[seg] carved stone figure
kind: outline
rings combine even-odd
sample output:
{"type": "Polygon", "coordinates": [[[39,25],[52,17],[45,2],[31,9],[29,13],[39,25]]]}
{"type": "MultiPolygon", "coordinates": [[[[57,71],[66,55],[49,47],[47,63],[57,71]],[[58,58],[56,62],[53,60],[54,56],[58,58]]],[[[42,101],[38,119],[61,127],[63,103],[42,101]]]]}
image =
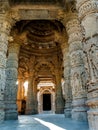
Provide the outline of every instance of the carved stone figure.
{"type": "Polygon", "coordinates": [[[88,44],[84,52],[85,54],[86,65],[85,66],[88,74],[86,74],[90,77],[88,77],[88,81],[86,82],[96,82],[96,81],[98,78],[98,61],[97,54],[98,46],[94,43],[90,43],[92,44],[86,43],[88,44]]]}

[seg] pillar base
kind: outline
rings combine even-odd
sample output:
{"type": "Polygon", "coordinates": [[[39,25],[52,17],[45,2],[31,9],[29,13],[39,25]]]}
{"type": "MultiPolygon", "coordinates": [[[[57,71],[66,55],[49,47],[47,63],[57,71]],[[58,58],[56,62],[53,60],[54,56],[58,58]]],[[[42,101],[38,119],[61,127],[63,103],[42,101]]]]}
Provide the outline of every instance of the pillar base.
{"type": "Polygon", "coordinates": [[[12,103],[8,101],[5,102],[6,107],[5,112],[5,120],[17,120],[18,118],[18,114],[17,107],[16,103],[12,102],[12,103]]]}
{"type": "Polygon", "coordinates": [[[85,104],[85,99],[76,99],[78,100],[74,100],[73,103],[73,108],[71,113],[72,115],[72,119],[79,121],[87,121],[87,106],[85,104]]]}
{"type": "Polygon", "coordinates": [[[64,114],[64,101],[62,97],[60,97],[61,95],[57,97],[56,100],[55,105],[56,105],[55,109],[55,113],[58,114],[64,114]]]}
{"type": "Polygon", "coordinates": [[[72,109],[65,109],[64,112],[65,118],[71,118],[71,113],[72,109]]]}
{"type": "Polygon", "coordinates": [[[88,113],[88,117],[89,127],[90,130],[98,130],[98,110],[90,110],[86,113],[88,113]]]}
{"type": "Polygon", "coordinates": [[[87,121],[87,112],[82,110],[83,109],[73,109],[72,112],[72,118],[73,120],[82,121],[87,121]]]}
{"type": "Polygon", "coordinates": [[[28,109],[30,110],[26,110],[25,114],[26,112],[26,115],[31,115],[38,114],[38,111],[36,110],[28,109]]]}
{"type": "Polygon", "coordinates": [[[5,120],[18,120],[18,112],[17,112],[10,110],[12,112],[8,112],[8,110],[5,114],[5,120]]]}
{"type": "Polygon", "coordinates": [[[26,110],[25,114],[28,115],[32,115],[32,110],[28,109],[30,110],[26,110]]]}
{"type": "Polygon", "coordinates": [[[4,110],[0,110],[0,122],[1,124],[4,120],[5,113],[4,110]]]}
{"type": "Polygon", "coordinates": [[[64,114],[64,108],[56,108],[56,109],[55,113],[58,114],[64,114]]]}
{"type": "Polygon", "coordinates": [[[88,105],[90,109],[89,110],[87,113],[88,114],[89,128],[91,130],[98,130],[98,98],[94,98],[96,99],[91,99],[87,101],[87,105],[88,105]]]}
{"type": "Polygon", "coordinates": [[[64,112],[65,118],[71,118],[72,105],[72,102],[70,101],[68,102],[66,102],[64,112]]]}

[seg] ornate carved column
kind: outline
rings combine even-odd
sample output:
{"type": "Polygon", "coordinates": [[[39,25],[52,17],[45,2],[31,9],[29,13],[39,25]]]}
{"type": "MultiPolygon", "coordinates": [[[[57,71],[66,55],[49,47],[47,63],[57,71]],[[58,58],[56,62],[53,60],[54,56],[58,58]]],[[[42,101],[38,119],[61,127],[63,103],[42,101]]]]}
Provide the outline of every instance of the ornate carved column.
{"type": "Polygon", "coordinates": [[[18,67],[18,58],[20,46],[19,44],[12,42],[14,43],[9,43],[8,56],[6,70],[6,77],[5,92],[5,118],[6,120],[11,119],[16,119],[18,118],[17,107],[16,103],[17,97],[17,89],[18,91],[17,87],[18,89],[16,82],[17,82],[18,70],[17,71],[18,67]]]}
{"type": "Polygon", "coordinates": [[[32,76],[30,76],[28,80],[28,84],[29,82],[28,87],[28,91],[26,103],[26,114],[31,114],[29,115],[33,114],[37,114],[38,113],[37,102],[37,88],[36,84],[34,80],[34,77],[32,76]]]}
{"type": "Polygon", "coordinates": [[[34,78],[33,87],[33,114],[37,114],[38,112],[38,107],[37,94],[37,82],[34,78]]]}
{"type": "Polygon", "coordinates": [[[56,104],[55,109],[55,113],[59,114],[64,113],[64,101],[62,93],[61,79],[61,75],[59,71],[60,70],[56,70],[56,95],[55,99],[56,101],[55,106],[56,104]]]}
{"type": "Polygon", "coordinates": [[[80,23],[78,19],[78,17],[76,13],[69,12],[67,15],[66,20],[66,29],[69,37],[68,41],[69,45],[70,61],[71,73],[71,84],[73,100],[72,103],[73,108],[72,111],[72,118],[78,120],[83,120],[83,121],[87,120],[87,109],[85,104],[86,100],[86,96],[85,81],[85,73],[83,59],[82,41],[82,36],[80,23]]]}
{"type": "Polygon", "coordinates": [[[18,77],[18,86],[17,99],[18,113],[21,113],[22,107],[22,100],[24,100],[24,81],[23,77],[18,77]]]}
{"type": "Polygon", "coordinates": [[[70,83],[70,70],[69,55],[69,48],[67,45],[62,48],[63,52],[63,57],[64,71],[64,81],[62,82],[63,96],[65,100],[65,106],[64,113],[66,118],[70,118],[71,117],[72,105],[72,93],[70,83]]]}
{"type": "Polygon", "coordinates": [[[88,107],[89,105],[88,118],[90,130],[97,130],[98,128],[98,0],[77,0],[77,8],[79,12],[79,16],[81,20],[81,23],[84,29],[84,44],[83,49],[84,47],[85,61],[85,65],[87,76],[87,85],[88,91],[87,98],[88,98],[87,103],[88,107]]]}
{"type": "MultiPolygon", "coordinates": [[[[4,4],[3,1],[0,1],[0,121],[1,123],[4,119],[5,112],[4,111],[4,93],[6,78],[5,72],[6,64],[6,57],[7,49],[8,41],[8,37],[10,32],[11,26],[9,19],[7,19],[6,12],[7,9],[6,9],[4,4]]],[[[6,2],[5,3],[6,5],[6,2]]]]}
{"type": "Polygon", "coordinates": [[[26,102],[26,114],[30,114],[29,115],[33,114],[33,76],[31,74],[28,78],[28,90],[26,102]]]}
{"type": "Polygon", "coordinates": [[[37,107],[36,109],[37,105],[36,106],[37,102],[36,104],[37,100],[37,94],[36,90],[37,92],[37,87],[34,76],[35,70],[34,72],[34,68],[35,58],[36,60],[35,56],[33,57],[31,57],[29,63],[29,72],[30,72],[28,80],[28,91],[26,103],[26,114],[36,114],[37,112],[37,107]]]}

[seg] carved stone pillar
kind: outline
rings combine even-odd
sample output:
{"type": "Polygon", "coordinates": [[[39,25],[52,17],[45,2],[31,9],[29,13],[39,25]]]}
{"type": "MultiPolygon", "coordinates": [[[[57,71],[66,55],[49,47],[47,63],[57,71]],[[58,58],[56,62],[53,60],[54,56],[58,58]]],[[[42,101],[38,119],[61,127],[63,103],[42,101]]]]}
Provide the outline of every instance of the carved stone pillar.
{"type": "Polygon", "coordinates": [[[34,114],[38,113],[37,102],[37,85],[35,79],[35,73],[34,66],[36,58],[37,57],[34,56],[30,57],[29,64],[29,73],[30,71],[28,82],[29,83],[28,86],[28,91],[26,105],[26,114],[34,114]]]}
{"type": "Polygon", "coordinates": [[[17,97],[17,89],[18,91],[17,87],[18,89],[16,82],[17,82],[18,70],[17,72],[18,66],[18,57],[19,53],[20,45],[16,43],[9,43],[8,56],[6,70],[6,77],[5,92],[5,118],[6,120],[11,119],[16,119],[18,118],[17,107],[16,103],[17,97]]]}
{"type": "MultiPolygon", "coordinates": [[[[5,112],[4,111],[4,93],[6,78],[5,72],[6,64],[6,57],[7,49],[8,41],[8,37],[10,30],[11,26],[10,28],[10,24],[9,21],[8,21],[6,16],[5,15],[3,11],[2,13],[2,6],[0,6],[0,121],[1,123],[4,119],[5,112]]],[[[1,1],[0,3],[1,5],[1,1]]]]}
{"type": "Polygon", "coordinates": [[[33,114],[37,114],[38,112],[38,107],[37,94],[37,82],[38,81],[34,80],[33,85],[33,114]]]}
{"type": "Polygon", "coordinates": [[[22,107],[22,101],[24,98],[24,80],[21,78],[19,78],[18,81],[18,86],[17,99],[18,113],[21,113],[22,107]]]}
{"type": "Polygon", "coordinates": [[[64,113],[64,101],[62,93],[61,79],[61,75],[59,71],[57,69],[56,74],[56,95],[55,99],[56,101],[55,105],[56,105],[55,109],[55,113],[59,114],[64,113]]]}
{"type": "Polygon", "coordinates": [[[30,76],[28,80],[28,90],[26,104],[26,114],[31,114],[29,115],[33,114],[37,114],[38,113],[37,102],[37,88],[35,80],[34,82],[34,77],[32,76],[30,76]]]}
{"type": "Polygon", "coordinates": [[[30,115],[33,114],[33,76],[31,75],[28,79],[28,89],[26,103],[26,114],[30,115]]]}
{"type": "Polygon", "coordinates": [[[85,61],[85,65],[87,76],[87,85],[88,91],[87,98],[88,98],[87,103],[88,107],[89,105],[88,118],[90,130],[98,130],[98,0],[77,0],[77,8],[79,12],[79,16],[81,20],[81,23],[84,29],[85,34],[84,39],[84,46],[85,61]]]}
{"type": "Polygon", "coordinates": [[[83,59],[82,41],[82,35],[81,30],[80,23],[78,19],[78,17],[76,13],[68,13],[66,19],[67,17],[66,24],[66,29],[69,37],[68,41],[69,45],[70,61],[71,73],[71,84],[73,100],[72,103],[73,108],[72,111],[72,118],[78,120],[83,120],[83,121],[87,120],[87,109],[85,104],[86,100],[86,96],[85,81],[85,73],[83,59]]]}
{"type": "Polygon", "coordinates": [[[70,71],[69,56],[69,51],[68,47],[66,47],[68,48],[64,47],[63,52],[63,57],[64,71],[64,80],[62,85],[63,89],[63,93],[65,100],[65,106],[64,113],[66,118],[70,118],[71,117],[72,105],[72,93],[70,83],[70,71]]]}

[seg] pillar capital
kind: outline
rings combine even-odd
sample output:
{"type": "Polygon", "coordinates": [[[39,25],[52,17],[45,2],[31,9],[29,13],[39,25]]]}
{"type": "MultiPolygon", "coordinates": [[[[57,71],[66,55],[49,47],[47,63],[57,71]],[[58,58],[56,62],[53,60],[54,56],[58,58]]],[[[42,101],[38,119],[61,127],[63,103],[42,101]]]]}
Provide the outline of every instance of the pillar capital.
{"type": "Polygon", "coordinates": [[[69,23],[68,22],[73,20],[74,19],[78,19],[78,13],[76,12],[70,12],[66,13],[66,15],[65,20],[64,18],[65,23],[69,23]]]}
{"type": "Polygon", "coordinates": [[[9,47],[9,51],[10,53],[14,53],[18,51],[19,51],[20,45],[19,43],[15,42],[9,42],[9,46],[7,47],[9,47]]]}
{"type": "Polygon", "coordinates": [[[69,15],[69,19],[68,17],[66,24],[66,29],[69,36],[68,44],[69,43],[70,44],[77,41],[82,41],[82,30],[79,19],[78,20],[78,16],[75,12],[75,14],[70,14],[72,15],[68,14],[69,15]]]}
{"type": "Polygon", "coordinates": [[[76,12],[69,11],[65,13],[67,14],[64,15],[64,17],[61,22],[62,22],[65,27],[66,27],[66,24],[73,19],[77,19],[78,17],[78,13],[76,12]]]}

